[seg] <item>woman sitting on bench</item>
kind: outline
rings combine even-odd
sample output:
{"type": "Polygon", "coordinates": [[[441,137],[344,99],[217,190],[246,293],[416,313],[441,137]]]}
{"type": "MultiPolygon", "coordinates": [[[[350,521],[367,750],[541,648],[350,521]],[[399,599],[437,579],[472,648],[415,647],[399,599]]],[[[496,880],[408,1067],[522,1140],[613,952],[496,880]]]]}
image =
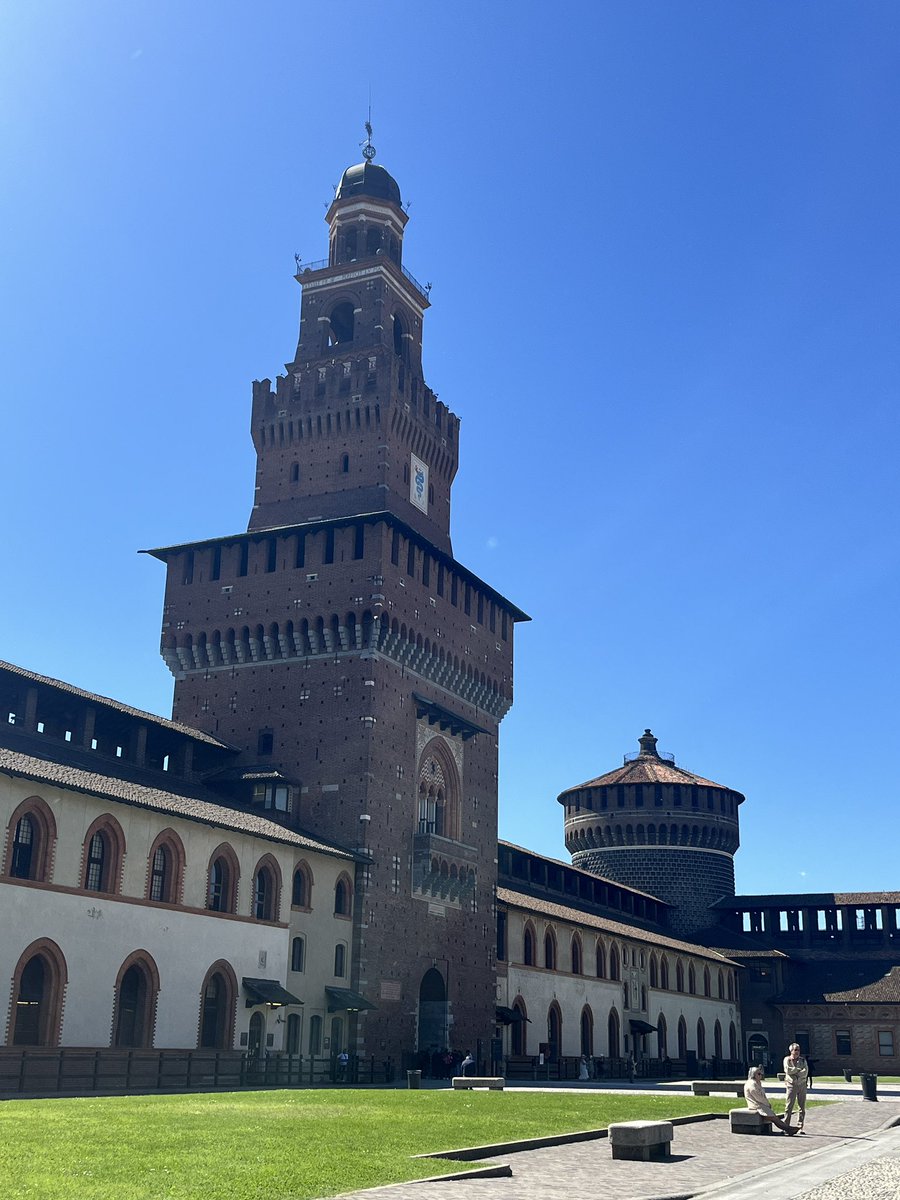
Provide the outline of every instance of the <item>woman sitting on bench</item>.
{"type": "Polygon", "coordinates": [[[798,1131],[776,1115],[762,1087],[762,1081],[765,1077],[762,1067],[757,1066],[750,1068],[747,1081],[744,1086],[744,1094],[749,1110],[757,1113],[765,1122],[775,1125],[789,1136],[795,1135],[798,1131]]]}

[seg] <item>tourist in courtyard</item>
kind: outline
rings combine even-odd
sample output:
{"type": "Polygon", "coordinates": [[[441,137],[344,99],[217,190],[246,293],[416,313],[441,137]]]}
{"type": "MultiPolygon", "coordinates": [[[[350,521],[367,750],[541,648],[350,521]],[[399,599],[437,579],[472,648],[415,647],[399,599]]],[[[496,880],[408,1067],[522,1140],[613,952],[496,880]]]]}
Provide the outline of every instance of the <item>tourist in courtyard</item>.
{"type": "Polygon", "coordinates": [[[798,1043],[790,1043],[788,1055],[783,1060],[784,1079],[786,1092],[785,1097],[786,1103],[784,1117],[789,1124],[795,1103],[798,1107],[799,1119],[798,1132],[804,1132],[809,1067],[798,1043]]]}
{"type": "Polygon", "coordinates": [[[757,1113],[767,1122],[774,1125],[789,1136],[795,1135],[798,1131],[776,1115],[763,1089],[762,1082],[765,1076],[761,1067],[756,1066],[750,1068],[747,1081],[744,1086],[744,1094],[749,1110],[757,1113]]]}

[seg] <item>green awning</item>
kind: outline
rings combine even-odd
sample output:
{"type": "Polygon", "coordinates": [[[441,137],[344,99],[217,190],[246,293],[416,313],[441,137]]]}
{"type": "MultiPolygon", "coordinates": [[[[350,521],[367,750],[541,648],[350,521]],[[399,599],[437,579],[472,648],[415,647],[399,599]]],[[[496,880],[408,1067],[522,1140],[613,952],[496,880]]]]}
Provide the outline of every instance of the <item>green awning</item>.
{"type": "Polygon", "coordinates": [[[278,981],[244,977],[241,982],[247,994],[246,1007],[252,1007],[258,1004],[264,1004],[275,1007],[287,1005],[302,1005],[304,1002],[285,989],[278,981]]]}
{"type": "Polygon", "coordinates": [[[358,992],[348,989],[326,986],[325,990],[327,999],[327,1011],[331,1013],[341,1011],[359,1011],[375,1009],[376,1005],[368,1000],[358,992]]]}

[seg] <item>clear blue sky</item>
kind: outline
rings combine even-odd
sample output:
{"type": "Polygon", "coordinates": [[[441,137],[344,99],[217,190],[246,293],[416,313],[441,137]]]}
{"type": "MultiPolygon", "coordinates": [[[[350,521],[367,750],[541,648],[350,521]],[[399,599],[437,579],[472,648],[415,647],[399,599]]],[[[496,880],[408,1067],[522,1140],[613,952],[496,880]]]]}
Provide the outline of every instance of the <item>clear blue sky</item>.
{"type": "Polygon", "coordinates": [[[164,570],[137,549],[244,529],[253,495],[250,380],[277,374],[294,352],[300,304],[292,259],[326,254],[325,205],[343,168],[357,159],[371,86],[376,148],[411,203],[404,261],[434,288],[425,330],[426,379],[463,421],[452,533],[457,556],[535,618],[518,632],[515,707],[501,729],[501,836],[564,858],[559,791],[618,765],[647,725],[684,766],[744,792],[738,891],[898,889],[898,419],[900,6],[880,0],[509,3],[237,3],[202,0],[32,0],[2,10],[0,244],[5,580],[0,599],[5,658],[166,715],[173,685],[157,654],[164,570]]]}

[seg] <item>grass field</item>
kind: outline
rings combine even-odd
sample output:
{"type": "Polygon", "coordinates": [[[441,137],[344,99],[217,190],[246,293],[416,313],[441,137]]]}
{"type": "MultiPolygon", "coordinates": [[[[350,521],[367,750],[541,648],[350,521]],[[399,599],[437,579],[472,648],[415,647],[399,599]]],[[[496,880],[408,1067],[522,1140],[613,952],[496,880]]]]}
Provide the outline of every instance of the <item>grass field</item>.
{"type": "Polygon", "coordinates": [[[729,1110],[735,1099],[533,1092],[368,1091],[350,1090],[278,1091],[188,1095],[8,1101],[0,1103],[0,1197],[4,1200],[286,1200],[311,1200],[357,1189],[460,1170],[462,1164],[438,1160],[411,1161],[414,1154],[601,1127],[613,1121],[729,1110]]]}

